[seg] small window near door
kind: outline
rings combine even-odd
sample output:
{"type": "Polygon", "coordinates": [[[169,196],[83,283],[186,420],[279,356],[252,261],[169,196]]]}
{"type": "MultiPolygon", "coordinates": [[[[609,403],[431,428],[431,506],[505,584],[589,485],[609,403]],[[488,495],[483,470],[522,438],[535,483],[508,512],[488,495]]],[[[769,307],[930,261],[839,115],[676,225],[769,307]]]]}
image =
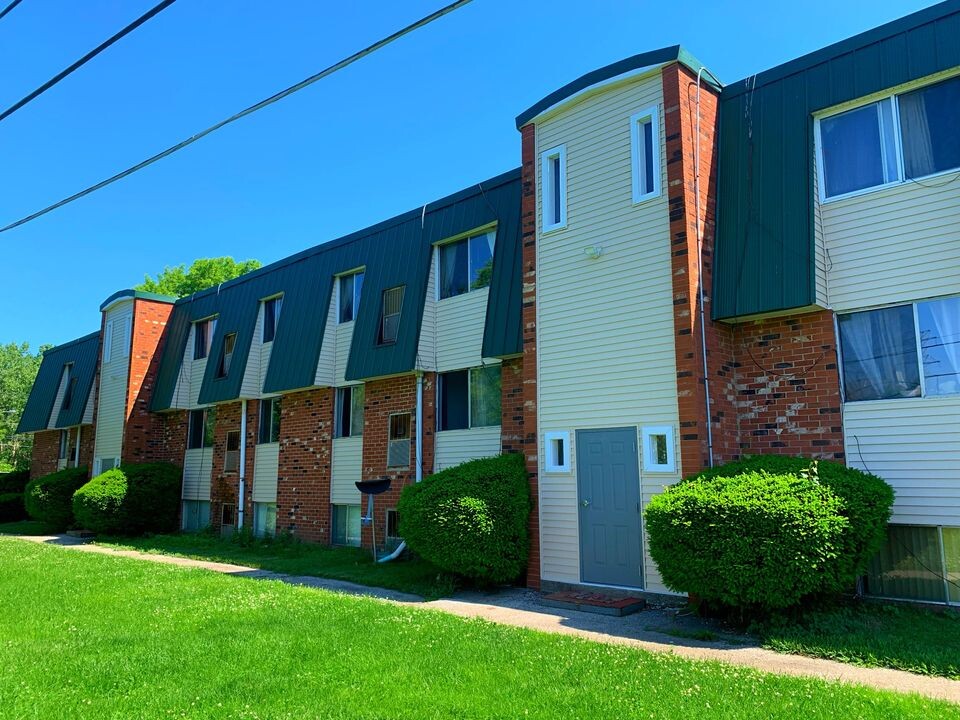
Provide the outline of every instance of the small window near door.
{"type": "Polygon", "coordinates": [[[235,347],[237,333],[229,333],[224,336],[223,345],[217,371],[217,378],[225,378],[229,372],[235,347]]]}
{"type": "Polygon", "coordinates": [[[545,433],[545,472],[565,473],[570,472],[570,436],[568,432],[557,432],[553,431],[545,433]]]}
{"type": "Polygon", "coordinates": [[[362,436],[364,420],[364,385],[356,385],[337,389],[335,403],[335,437],[340,438],[362,436]]]}
{"type": "Polygon", "coordinates": [[[389,415],[388,450],[387,467],[408,467],[410,460],[410,421],[411,417],[409,413],[389,415]]]}
{"type": "Polygon", "coordinates": [[[279,441],[281,412],[281,402],[280,398],[271,398],[260,401],[260,408],[258,442],[260,444],[275,443],[279,441]]]}
{"type": "Polygon", "coordinates": [[[282,301],[282,297],[275,297],[263,301],[264,320],[262,339],[263,343],[273,342],[278,324],[282,301]]]}
{"type": "Polygon", "coordinates": [[[673,440],[673,426],[649,426],[642,429],[643,461],[644,471],[651,472],[671,473],[676,472],[675,452],[673,440]]]}
{"type": "Polygon", "coordinates": [[[234,431],[227,432],[226,441],[226,447],[224,459],[224,472],[229,473],[235,473],[239,471],[240,447],[240,431],[234,431]]]}
{"type": "Polygon", "coordinates": [[[391,344],[397,341],[399,325],[404,297],[405,286],[399,286],[383,291],[380,326],[378,332],[378,345],[391,344]]]}
{"type": "Polygon", "coordinates": [[[338,323],[352,322],[356,317],[360,301],[365,273],[361,271],[339,277],[338,296],[338,323]]]}

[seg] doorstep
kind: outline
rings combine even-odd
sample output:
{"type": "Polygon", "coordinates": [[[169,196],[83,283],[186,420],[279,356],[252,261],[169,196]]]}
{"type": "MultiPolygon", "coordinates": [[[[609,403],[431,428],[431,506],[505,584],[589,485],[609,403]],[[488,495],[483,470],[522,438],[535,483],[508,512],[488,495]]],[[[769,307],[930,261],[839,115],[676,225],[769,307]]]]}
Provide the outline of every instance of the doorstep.
{"type": "Polygon", "coordinates": [[[541,596],[541,604],[552,607],[612,616],[625,616],[636,612],[644,608],[646,602],[643,598],[633,597],[611,597],[600,593],[588,592],[561,591],[541,596]]]}

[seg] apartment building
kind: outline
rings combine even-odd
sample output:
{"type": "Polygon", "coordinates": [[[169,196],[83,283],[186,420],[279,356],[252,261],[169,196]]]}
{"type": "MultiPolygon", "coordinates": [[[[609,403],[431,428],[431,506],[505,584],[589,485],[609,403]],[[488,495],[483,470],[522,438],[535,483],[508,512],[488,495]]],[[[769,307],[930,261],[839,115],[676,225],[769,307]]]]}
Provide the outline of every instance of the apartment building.
{"type": "Polygon", "coordinates": [[[874,596],[960,603],[960,521],[960,181],[960,2],[950,0],[735,83],[725,84],[681,46],[651,50],[586,74],[518,115],[522,167],[441,200],[179,301],[125,290],[104,302],[100,331],[47,352],[20,429],[35,433],[34,475],[74,461],[100,471],[120,461],[163,459],[183,465],[183,528],[253,528],[259,535],[285,531],[312,542],[370,545],[372,539],[355,481],[390,476],[393,488],[373,502],[379,543],[397,540],[395,506],[401,487],[443,467],[501,452],[525,453],[533,502],[529,587],[596,586],[668,594],[646,549],[641,512],[652,495],[701,468],[749,454],[782,453],[838,460],[883,476],[897,492],[888,545],[873,564],[863,588],[874,596]]]}

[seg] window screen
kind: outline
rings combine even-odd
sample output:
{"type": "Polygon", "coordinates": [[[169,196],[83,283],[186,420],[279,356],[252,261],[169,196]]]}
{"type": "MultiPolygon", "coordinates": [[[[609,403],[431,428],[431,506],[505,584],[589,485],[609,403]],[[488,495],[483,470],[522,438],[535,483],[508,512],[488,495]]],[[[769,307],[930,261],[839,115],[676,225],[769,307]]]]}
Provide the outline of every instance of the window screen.
{"type": "Polygon", "coordinates": [[[381,319],[378,342],[382,344],[394,343],[397,339],[405,288],[403,285],[383,291],[381,319]]]}
{"type": "Polygon", "coordinates": [[[913,397],[920,396],[920,373],[914,324],[913,306],[907,305],[842,315],[839,320],[845,400],[852,401],[913,397]]]}

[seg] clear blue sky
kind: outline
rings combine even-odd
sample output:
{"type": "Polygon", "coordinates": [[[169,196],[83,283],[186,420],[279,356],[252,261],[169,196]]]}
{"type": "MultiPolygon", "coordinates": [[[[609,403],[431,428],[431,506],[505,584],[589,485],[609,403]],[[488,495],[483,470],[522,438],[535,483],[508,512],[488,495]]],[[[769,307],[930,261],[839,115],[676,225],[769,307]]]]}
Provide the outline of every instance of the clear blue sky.
{"type": "MultiPolygon", "coordinates": [[[[415,207],[519,165],[521,148],[513,117],[540,98],[583,73],[639,52],[679,42],[728,83],[931,4],[923,1],[689,2],[538,0],[478,0],[343,71],[111,187],[0,237],[2,261],[0,342],[60,343],[98,328],[101,300],[170,264],[188,263],[197,257],[227,255],[270,262],[415,207]]],[[[293,83],[441,6],[447,0],[371,0],[361,3],[180,0],[46,94],[0,124],[0,226],[104,178],[293,83]]],[[[155,4],[153,0],[25,0],[0,22],[0,105],[4,109],[155,4]]]]}

